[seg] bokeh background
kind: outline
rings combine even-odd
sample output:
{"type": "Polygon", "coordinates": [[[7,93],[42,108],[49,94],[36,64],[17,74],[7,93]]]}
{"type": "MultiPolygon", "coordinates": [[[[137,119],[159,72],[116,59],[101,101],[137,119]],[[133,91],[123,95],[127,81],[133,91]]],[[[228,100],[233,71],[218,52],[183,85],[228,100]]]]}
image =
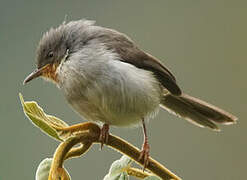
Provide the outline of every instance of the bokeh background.
{"type": "MultiPolygon", "coordinates": [[[[197,180],[231,180],[246,179],[247,141],[246,103],[247,99],[246,71],[247,13],[247,2],[240,0],[233,1],[229,0],[198,0],[174,1],[162,0],[151,1],[145,0],[133,0],[117,1],[112,0],[98,1],[94,0],[82,1],[55,1],[45,0],[41,1],[21,0],[0,0],[0,100],[0,180],[29,179],[34,179],[36,169],[41,160],[47,157],[51,157],[58,143],[44,134],[32,125],[24,115],[18,97],[20,91],[26,100],[36,100],[49,113],[58,116],[70,124],[81,122],[81,118],[70,109],[61,93],[54,85],[38,79],[23,87],[22,81],[35,67],[35,49],[42,34],[52,26],[54,27],[62,23],[66,14],[68,21],[83,18],[95,20],[100,25],[116,29],[127,34],[138,43],[141,48],[157,57],[170,68],[177,78],[178,82],[185,92],[201,98],[227,110],[239,117],[239,123],[235,125],[222,127],[223,131],[218,133],[196,127],[185,121],[171,115],[164,111],[160,112],[158,116],[148,124],[149,141],[151,146],[151,156],[158,160],[184,179],[197,180]]],[[[119,158],[120,154],[106,147],[101,152],[96,144],[84,157],[67,161],[66,166],[73,179],[103,179],[113,161],[119,158]]],[[[112,127],[111,132],[126,139],[140,148],[143,140],[141,128],[120,129],[112,127]]]]}

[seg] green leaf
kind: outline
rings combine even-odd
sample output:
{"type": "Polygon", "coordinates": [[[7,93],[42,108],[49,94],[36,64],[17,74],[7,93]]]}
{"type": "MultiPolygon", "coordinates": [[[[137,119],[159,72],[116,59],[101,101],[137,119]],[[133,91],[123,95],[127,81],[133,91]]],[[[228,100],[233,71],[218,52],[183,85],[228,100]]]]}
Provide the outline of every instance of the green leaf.
{"type": "Polygon", "coordinates": [[[131,164],[133,162],[130,158],[126,156],[122,156],[121,159],[114,161],[111,166],[109,172],[104,178],[103,180],[129,180],[129,176],[128,175],[125,171],[131,164]]]}
{"type": "Polygon", "coordinates": [[[129,180],[129,176],[126,172],[122,172],[117,180],[129,180]]]}
{"type": "Polygon", "coordinates": [[[51,168],[52,160],[51,158],[47,158],[43,160],[39,165],[36,172],[35,180],[48,180],[50,168],[51,168]]]}
{"type": "MultiPolygon", "coordinates": [[[[36,172],[35,180],[48,180],[50,170],[52,165],[52,160],[54,159],[50,158],[47,158],[43,160],[39,165],[36,172]]],[[[63,172],[65,173],[62,178],[63,179],[70,180],[71,178],[69,174],[66,169],[63,168],[63,172]]]]}
{"type": "Polygon", "coordinates": [[[19,96],[23,109],[23,110],[26,116],[30,119],[33,124],[39,128],[44,132],[57,140],[61,141],[65,140],[68,136],[67,134],[67,136],[62,133],[61,134],[61,129],[64,128],[68,127],[68,126],[65,122],[58,118],[54,116],[49,115],[45,113],[44,112],[42,108],[34,101],[27,101],[25,102],[22,95],[19,92],[19,96]]]}

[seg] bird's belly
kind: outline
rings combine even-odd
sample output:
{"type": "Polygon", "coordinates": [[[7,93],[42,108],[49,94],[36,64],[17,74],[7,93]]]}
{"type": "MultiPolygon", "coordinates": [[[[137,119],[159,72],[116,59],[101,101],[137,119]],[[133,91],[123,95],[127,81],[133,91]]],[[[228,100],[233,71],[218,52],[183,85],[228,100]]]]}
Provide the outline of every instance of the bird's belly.
{"type": "Polygon", "coordinates": [[[162,92],[160,85],[151,72],[140,69],[128,64],[116,61],[116,64],[112,64],[103,68],[99,76],[95,77],[93,81],[87,82],[86,86],[81,83],[76,83],[66,86],[66,92],[69,92],[69,95],[65,93],[66,98],[76,112],[77,112],[86,119],[92,121],[98,121],[112,125],[119,126],[128,126],[137,124],[142,118],[147,118],[156,114],[157,110],[159,109],[160,99],[162,92]]]}
{"type": "Polygon", "coordinates": [[[145,97],[141,98],[135,97],[131,103],[130,98],[122,99],[120,93],[118,96],[112,92],[112,97],[105,97],[99,98],[96,94],[94,98],[86,97],[81,97],[69,102],[75,111],[79,113],[83,117],[87,120],[101,122],[117,126],[128,126],[137,124],[143,118],[148,118],[155,115],[159,108],[159,102],[154,100],[146,99],[145,97]]]}

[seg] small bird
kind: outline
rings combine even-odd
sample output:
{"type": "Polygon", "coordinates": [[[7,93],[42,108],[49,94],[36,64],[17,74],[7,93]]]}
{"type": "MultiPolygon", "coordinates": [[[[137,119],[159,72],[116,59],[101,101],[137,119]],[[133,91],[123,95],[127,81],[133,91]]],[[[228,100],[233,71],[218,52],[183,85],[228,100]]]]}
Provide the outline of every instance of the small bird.
{"type": "Polygon", "coordinates": [[[215,123],[226,124],[226,125],[236,123],[237,118],[231,114],[221,109],[199,99],[190,96],[182,92],[174,76],[158,59],[142,50],[126,35],[115,30],[95,25],[95,21],[84,20],[65,22],[56,28],[52,28],[44,34],[39,43],[37,49],[37,68],[24,80],[24,84],[40,76],[55,83],[63,93],[66,99],[73,109],[86,120],[103,123],[100,138],[102,145],[107,143],[109,134],[109,126],[117,126],[121,127],[132,126],[142,124],[144,136],[144,141],[139,159],[143,161],[145,168],[148,164],[148,160],[150,148],[148,142],[145,120],[152,118],[158,113],[160,107],[175,115],[183,118],[200,127],[207,127],[217,131],[220,130],[215,123]]]}

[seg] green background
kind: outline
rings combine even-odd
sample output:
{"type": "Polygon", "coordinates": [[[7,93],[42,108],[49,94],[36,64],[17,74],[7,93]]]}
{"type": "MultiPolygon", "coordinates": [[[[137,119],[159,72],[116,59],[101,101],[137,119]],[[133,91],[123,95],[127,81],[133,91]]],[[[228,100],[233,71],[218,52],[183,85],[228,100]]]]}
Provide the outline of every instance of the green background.
{"type": "MultiPolygon", "coordinates": [[[[20,91],[26,100],[36,100],[49,113],[58,116],[70,124],[81,122],[81,118],[70,109],[60,91],[52,84],[38,79],[23,87],[22,81],[35,67],[35,49],[40,38],[45,31],[62,23],[66,14],[68,20],[84,18],[95,20],[100,25],[116,29],[127,34],[138,43],[140,47],[158,58],[171,69],[176,76],[179,84],[187,93],[203,99],[227,110],[239,117],[239,122],[235,125],[222,127],[223,131],[218,133],[196,127],[187,122],[162,111],[148,125],[149,140],[151,147],[151,156],[158,160],[184,179],[197,180],[237,180],[246,178],[247,132],[246,113],[247,87],[246,83],[247,31],[247,5],[246,1],[203,0],[171,0],[147,1],[141,0],[110,1],[106,0],[98,1],[94,0],[82,1],[58,1],[45,0],[41,1],[21,0],[4,1],[0,0],[0,94],[1,98],[0,109],[0,180],[11,180],[18,179],[25,180],[34,179],[36,169],[41,160],[47,157],[51,157],[58,143],[42,133],[30,123],[24,115],[18,97],[20,91]]],[[[74,159],[66,162],[66,167],[74,179],[103,179],[113,161],[119,158],[120,154],[106,147],[101,152],[96,144],[83,158],[74,159]]],[[[111,132],[124,138],[140,148],[143,140],[141,128],[134,128],[124,129],[112,128],[111,132]]]]}

